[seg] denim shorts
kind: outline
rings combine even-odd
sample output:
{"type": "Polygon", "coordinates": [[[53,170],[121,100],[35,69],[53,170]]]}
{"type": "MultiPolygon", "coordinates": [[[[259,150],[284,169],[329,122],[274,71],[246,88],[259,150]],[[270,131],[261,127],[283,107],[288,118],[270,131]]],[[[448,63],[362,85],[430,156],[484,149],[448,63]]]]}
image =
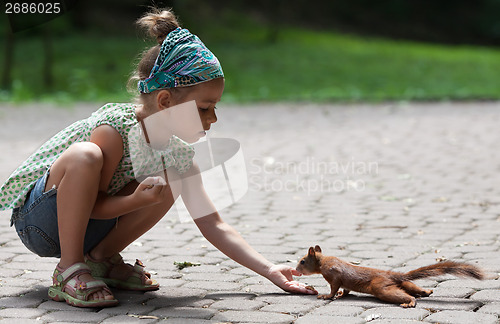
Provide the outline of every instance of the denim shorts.
{"type": "MultiPolygon", "coordinates": [[[[54,187],[45,192],[45,187],[49,172],[48,170],[41,179],[36,182],[34,187],[27,196],[25,203],[22,207],[14,209],[11,220],[22,242],[29,250],[42,257],[60,257],[61,253],[58,229],[57,206],[57,189],[54,187]]],[[[90,219],[86,231],[84,242],[84,249],[83,253],[87,253],[107,235],[115,225],[117,219],[103,220],[90,219]]]]}

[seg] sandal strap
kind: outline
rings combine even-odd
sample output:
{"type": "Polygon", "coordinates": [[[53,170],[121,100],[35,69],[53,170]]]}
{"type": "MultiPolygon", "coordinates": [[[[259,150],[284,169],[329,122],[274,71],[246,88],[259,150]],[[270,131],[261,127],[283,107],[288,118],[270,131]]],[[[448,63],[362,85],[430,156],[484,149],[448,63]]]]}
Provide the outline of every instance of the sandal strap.
{"type": "Polygon", "coordinates": [[[84,263],[76,263],[64,270],[57,265],[53,275],[53,280],[54,284],[58,284],[62,286],[66,285],[68,281],[69,281],[73,278],[77,277],[82,274],[91,273],[91,269],[84,263]]]}
{"type": "Polygon", "coordinates": [[[98,261],[92,258],[89,254],[85,255],[85,261],[87,265],[91,268],[93,275],[100,277],[108,277],[113,267],[124,262],[120,254],[117,253],[111,257],[103,260],[98,261]]]}
{"type": "Polygon", "coordinates": [[[113,265],[119,265],[123,263],[124,263],[122,256],[118,253],[108,259],[109,262],[113,265]]]}
{"type": "MultiPolygon", "coordinates": [[[[99,264],[104,268],[100,270],[99,276],[103,277],[107,277],[113,268],[120,265],[125,264],[125,263],[121,255],[118,253],[107,259],[101,261],[97,261],[92,259],[89,254],[85,255],[86,259],[94,264],[99,264]]],[[[145,275],[149,278],[149,277],[145,271],[145,265],[137,258],[133,267],[132,265],[131,271],[131,275],[138,275],[138,277],[145,275]]]]}
{"type": "Polygon", "coordinates": [[[145,274],[145,265],[138,259],[136,259],[136,261],[133,267],[133,271],[141,275],[144,274],[145,274]]]}
{"type": "Polygon", "coordinates": [[[103,281],[99,280],[93,280],[88,282],[84,282],[75,278],[70,279],[63,288],[67,287],[75,292],[73,297],[84,301],[88,301],[89,297],[94,293],[100,291],[105,291],[112,294],[108,287],[103,281]]]}
{"type": "Polygon", "coordinates": [[[89,289],[102,288],[107,288],[107,285],[101,280],[97,280],[97,279],[85,282],[81,280],[76,277],[73,277],[65,284],[73,287],[77,290],[81,290],[81,291],[89,289]]]}
{"type": "MultiPolygon", "coordinates": [[[[87,263],[91,267],[93,275],[100,278],[110,278],[110,274],[114,267],[122,265],[127,265],[124,261],[121,255],[118,253],[102,261],[93,260],[89,254],[85,255],[85,259],[87,263]]],[[[130,268],[127,270],[128,274],[128,278],[133,278],[142,284],[144,284],[145,280],[150,279],[151,275],[145,270],[145,266],[140,260],[136,259],[135,265],[128,265],[130,268]]]]}

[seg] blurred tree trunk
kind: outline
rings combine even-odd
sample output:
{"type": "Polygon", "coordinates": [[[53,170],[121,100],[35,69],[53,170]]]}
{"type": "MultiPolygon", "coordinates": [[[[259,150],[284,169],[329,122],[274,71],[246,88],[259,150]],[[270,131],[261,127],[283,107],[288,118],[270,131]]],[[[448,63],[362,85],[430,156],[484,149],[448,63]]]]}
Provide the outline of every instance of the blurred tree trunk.
{"type": "Polygon", "coordinates": [[[14,41],[14,34],[7,27],[6,32],[6,38],[4,50],[4,59],[2,72],[1,83],[1,88],[6,89],[10,89],[12,84],[12,78],[11,74],[13,63],[14,41]]]}
{"type": "Polygon", "coordinates": [[[273,44],[277,42],[279,34],[279,28],[280,16],[281,18],[280,12],[282,0],[273,0],[271,1],[265,1],[267,8],[267,22],[268,26],[267,37],[267,42],[273,44]]]}
{"type": "Polygon", "coordinates": [[[44,57],[42,73],[43,81],[46,89],[51,90],[53,86],[53,70],[52,72],[53,66],[53,48],[52,39],[49,28],[46,25],[43,29],[43,49],[44,57]]]}

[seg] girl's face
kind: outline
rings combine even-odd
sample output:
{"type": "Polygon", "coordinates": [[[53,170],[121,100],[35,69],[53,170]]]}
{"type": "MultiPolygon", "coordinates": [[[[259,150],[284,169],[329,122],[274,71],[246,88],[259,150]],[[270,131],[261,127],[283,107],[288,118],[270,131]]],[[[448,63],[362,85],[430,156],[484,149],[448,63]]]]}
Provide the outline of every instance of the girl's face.
{"type": "Polygon", "coordinates": [[[206,131],[210,129],[211,125],[217,121],[217,117],[215,111],[216,105],[221,99],[224,88],[224,78],[220,78],[202,83],[195,86],[184,94],[180,100],[171,102],[170,105],[171,106],[194,100],[196,104],[201,123],[201,127],[195,127],[198,129],[187,129],[181,125],[171,125],[176,129],[173,129],[173,134],[190,143],[195,142],[206,135],[206,131]]]}

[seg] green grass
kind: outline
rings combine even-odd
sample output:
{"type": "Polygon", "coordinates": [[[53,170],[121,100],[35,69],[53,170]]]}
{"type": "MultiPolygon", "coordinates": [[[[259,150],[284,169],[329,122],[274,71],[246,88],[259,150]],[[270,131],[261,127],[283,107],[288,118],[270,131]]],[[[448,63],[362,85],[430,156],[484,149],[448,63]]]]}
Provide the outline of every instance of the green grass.
{"type": "Polygon", "coordinates": [[[251,101],[255,100],[344,101],[421,100],[457,100],[500,99],[500,50],[483,48],[442,46],[374,39],[365,39],[325,33],[295,30],[284,30],[279,36],[279,41],[274,44],[244,44],[236,42],[232,45],[220,46],[216,48],[227,74],[227,84],[226,95],[235,100],[251,101]]]}
{"type": "Polygon", "coordinates": [[[54,60],[53,67],[54,85],[49,89],[45,84],[42,76],[43,60],[41,39],[23,39],[17,42],[14,57],[13,79],[12,90],[8,92],[4,91],[0,96],[0,100],[8,100],[16,102],[20,102],[33,100],[66,102],[81,101],[130,101],[131,95],[126,92],[126,84],[134,61],[145,44],[140,40],[133,38],[102,38],[96,35],[75,35],[60,39],[54,38],[53,42],[54,60]]]}
{"type": "MultiPolygon", "coordinates": [[[[221,60],[226,77],[226,88],[223,100],[227,102],[282,101],[311,101],[315,102],[342,101],[429,100],[467,100],[500,99],[500,50],[482,47],[434,45],[341,35],[331,32],[322,32],[288,28],[281,29],[275,42],[268,41],[267,30],[244,22],[237,27],[213,26],[200,32],[202,39],[221,60]]],[[[147,45],[138,37],[118,38],[76,34],[70,37],[54,39],[55,62],[54,67],[55,83],[53,89],[48,92],[41,78],[42,59],[41,52],[41,41],[36,39],[23,39],[17,43],[13,76],[15,80],[11,91],[0,92],[0,101],[20,102],[34,100],[67,102],[76,101],[127,101],[132,97],[126,90],[125,85],[137,54],[147,45]]]]}

